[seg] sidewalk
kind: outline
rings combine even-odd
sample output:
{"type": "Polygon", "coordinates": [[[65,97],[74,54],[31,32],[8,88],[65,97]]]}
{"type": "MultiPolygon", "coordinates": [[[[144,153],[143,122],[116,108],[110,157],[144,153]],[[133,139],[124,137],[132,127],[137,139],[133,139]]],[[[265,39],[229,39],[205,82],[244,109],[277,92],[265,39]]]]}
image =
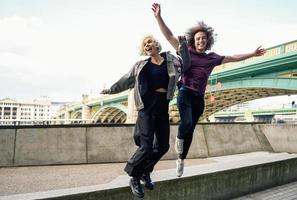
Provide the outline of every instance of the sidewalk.
{"type": "MultiPolygon", "coordinates": [[[[104,184],[109,182],[121,175],[125,175],[123,169],[126,163],[112,163],[110,164],[96,164],[74,165],[39,166],[4,168],[0,168],[0,196],[3,196],[15,194],[36,192],[69,188],[104,184]]],[[[165,160],[160,162],[155,166],[155,170],[171,169],[175,168],[175,160],[165,160]]],[[[186,162],[186,166],[200,165],[201,164],[216,162],[215,160],[209,159],[188,159],[186,162]]]]}
{"type": "MultiPolygon", "coordinates": [[[[86,194],[99,195],[104,193],[97,193],[97,191],[107,191],[111,188],[113,189],[118,188],[118,193],[112,193],[116,195],[119,194],[128,195],[130,200],[131,194],[128,185],[128,177],[123,170],[125,163],[112,163],[110,164],[67,165],[45,166],[19,167],[13,168],[0,168],[0,199],[11,199],[15,200],[24,199],[37,199],[57,197],[81,194],[86,194]]],[[[287,163],[292,172],[297,171],[294,170],[297,156],[296,154],[262,152],[248,153],[201,159],[187,159],[185,165],[185,172],[182,178],[175,177],[175,160],[170,160],[160,161],[155,168],[152,178],[161,188],[170,190],[170,186],[166,185],[165,181],[169,181],[175,186],[181,183],[186,184],[187,190],[194,192],[197,184],[205,184],[198,187],[202,190],[212,191],[214,186],[211,181],[224,180],[225,175],[229,176],[227,181],[222,183],[229,184],[228,180],[232,179],[232,181],[238,180],[235,176],[241,177],[242,173],[248,176],[248,170],[259,170],[265,174],[269,170],[275,171],[280,168],[265,163],[277,162],[289,159],[291,164],[287,163]],[[194,177],[205,176],[211,176],[204,179],[189,179],[186,177],[194,177]],[[188,188],[194,182],[194,189],[188,188]],[[230,170],[236,170],[231,174],[230,170]],[[261,168],[265,165],[268,168],[261,168]],[[216,174],[217,179],[212,175],[216,174]],[[207,185],[212,186],[210,189],[207,185]],[[220,173],[225,171],[226,173],[220,173]]],[[[278,187],[275,189],[281,192],[281,197],[272,187],[272,189],[258,193],[248,195],[235,199],[245,200],[268,199],[278,200],[279,198],[287,200],[292,199],[297,199],[296,195],[297,191],[296,187],[297,181],[290,184],[278,187]]],[[[242,189],[247,187],[244,180],[238,182],[242,189]]],[[[153,193],[148,192],[148,196],[160,195],[157,190],[153,193]]],[[[231,185],[227,193],[235,188],[231,185]]],[[[251,180],[250,184],[256,184],[251,180]]],[[[224,196],[224,192],[218,194],[224,196]]],[[[267,184],[264,179],[263,185],[267,184]]],[[[197,193],[198,196],[203,193],[197,193]]],[[[283,169],[284,173],[288,172],[283,169]]]]}
{"type": "Polygon", "coordinates": [[[232,199],[235,200],[296,200],[297,198],[297,182],[293,182],[288,184],[287,184],[269,189],[259,192],[243,196],[243,197],[232,199]]]}

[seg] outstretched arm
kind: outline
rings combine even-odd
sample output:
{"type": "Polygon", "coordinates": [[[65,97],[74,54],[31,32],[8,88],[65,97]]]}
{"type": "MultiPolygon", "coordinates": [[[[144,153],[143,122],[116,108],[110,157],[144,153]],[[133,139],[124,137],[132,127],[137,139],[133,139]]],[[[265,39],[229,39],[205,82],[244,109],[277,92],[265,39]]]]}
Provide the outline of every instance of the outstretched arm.
{"type": "Polygon", "coordinates": [[[262,48],[261,47],[260,45],[254,52],[249,53],[245,54],[241,54],[230,56],[225,56],[224,61],[223,59],[222,64],[230,62],[236,62],[244,60],[252,57],[256,57],[264,55],[266,53],[266,49],[262,48]]]}
{"type": "Polygon", "coordinates": [[[159,27],[161,31],[165,37],[173,47],[176,51],[178,51],[179,43],[178,39],[173,35],[171,31],[168,27],[163,20],[161,16],[161,8],[160,4],[156,3],[155,2],[152,6],[152,9],[154,13],[154,15],[157,20],[159,27]]]}
{"type": "Polygon", "coordinates": [[[109,88],[111,89],[104,89],[99,93],[102,94],[113,94],[121,92],[134,87],[135,81],[136,72],[135,71],[138,64],[138,61],[129,72],[122,77],[115,83],[109,88]]]}

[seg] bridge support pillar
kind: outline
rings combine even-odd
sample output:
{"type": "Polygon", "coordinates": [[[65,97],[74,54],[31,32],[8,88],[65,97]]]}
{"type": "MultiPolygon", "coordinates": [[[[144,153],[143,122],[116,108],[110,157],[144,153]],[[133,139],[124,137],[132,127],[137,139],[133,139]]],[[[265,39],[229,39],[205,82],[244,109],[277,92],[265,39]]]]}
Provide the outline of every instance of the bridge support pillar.
{"type": "MultiPolygon", "coordinates": [[[[87,105],[88,101],[88,95],[84,95],[86,94],[82,95],[82,120],[90,119],[91,117],[91,108],[87,105]]],[[[86,121],[82,123],[87,123],[86,121]]]]}
{"type": "MultiPolygon", "coordinates": [[[[65,113],[64,118],[65,119],[64,124],[70,124],[70,122],[66,120],[70,119],[70,111],[69,113],[66,109],[65,113]]],[[[61,123],[63,123],[62,121],[61,123]]]]}
{"type": "Polygon", "coordinates": [[[126,123],[135,123],[137,118],[137,112],[134,99],[134,89],[130,89],[128,95],[128,107],[127,118],[126,123]]]}

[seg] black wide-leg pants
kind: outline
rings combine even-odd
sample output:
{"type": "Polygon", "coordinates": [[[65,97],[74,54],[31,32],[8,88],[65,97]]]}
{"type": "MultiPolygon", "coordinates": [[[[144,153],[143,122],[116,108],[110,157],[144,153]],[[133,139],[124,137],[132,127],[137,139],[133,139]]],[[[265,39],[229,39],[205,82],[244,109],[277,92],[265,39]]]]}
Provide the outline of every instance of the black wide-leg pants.
{"type": "Polygon", "coordinates": [[[127,172],[129,176],[135,177],[139,178],[143,174],[147,172],[152,172],[155,165],[168,150],[169,148],[169,120],[168,107],[169,101],[166,97],[166,93],[161,93],[153,91],[145,95],[142,99],[144,104],[144,108],[138,112],[138,116],[135,127],[134,136],[134,140],[138,148],[132,157],[128,161],[124,170],[127,172]]]}

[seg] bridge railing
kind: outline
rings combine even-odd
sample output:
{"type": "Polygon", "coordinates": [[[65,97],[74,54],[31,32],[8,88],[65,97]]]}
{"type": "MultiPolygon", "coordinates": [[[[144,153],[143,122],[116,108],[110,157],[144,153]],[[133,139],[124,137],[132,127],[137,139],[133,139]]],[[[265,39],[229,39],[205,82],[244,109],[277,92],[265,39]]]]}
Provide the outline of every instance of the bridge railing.
{"type": "Polygon", "coordinates": [[[74,124],[87,124],[94,123],[93,119],[48,119],[46,120],[10,120],[0,121],[0,126],[14,126],[31,125],[55,125],[74,124]]]}
{"type": "Polygon", "coordinates": [[[214,69],[212,74],[218,73],[224,71],[226,71],[232,69],[241,67],[245,65],[257,62],[260,62],[269,59],[276,58],[280,56],[287,55],[285,54],[297,53],[297,40],[295,40],[293,41],[275,46],[267,49],[267,52],[262,56],[258,57],[254,57],[247,59],[243,61],[230,63],[223,64],[218,66],[214,69]]]}

